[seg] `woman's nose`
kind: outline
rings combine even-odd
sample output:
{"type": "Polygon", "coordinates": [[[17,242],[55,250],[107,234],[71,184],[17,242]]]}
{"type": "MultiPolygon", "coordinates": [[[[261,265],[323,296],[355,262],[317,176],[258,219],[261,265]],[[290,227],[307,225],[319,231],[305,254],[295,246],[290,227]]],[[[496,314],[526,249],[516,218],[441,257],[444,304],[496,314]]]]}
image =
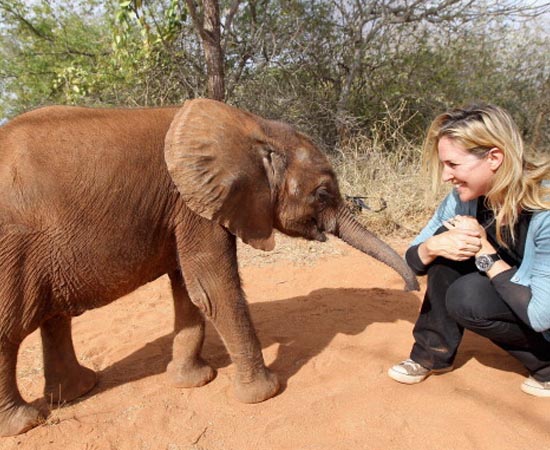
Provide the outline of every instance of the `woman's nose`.
{"type": "Polygon", "coordinates": [[[453,178],[452,172],[448,167],[444,166],[443,168],[442,175],[442,180],[445,182],[451,181],[453,178]]]}

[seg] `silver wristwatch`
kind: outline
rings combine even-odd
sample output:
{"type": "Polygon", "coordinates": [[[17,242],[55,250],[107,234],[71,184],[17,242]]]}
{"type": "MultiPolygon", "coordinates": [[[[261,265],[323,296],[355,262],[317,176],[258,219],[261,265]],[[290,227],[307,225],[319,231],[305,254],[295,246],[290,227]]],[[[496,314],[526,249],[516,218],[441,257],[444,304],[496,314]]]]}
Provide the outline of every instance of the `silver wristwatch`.
{"type": "Polygon", "coordinates": [[[495,262],[501,259],[497,253],[492,254],[482,254],[475,257],[475,264],[477,268],[480,272],[486,272],[491,269],[495,262]]]}

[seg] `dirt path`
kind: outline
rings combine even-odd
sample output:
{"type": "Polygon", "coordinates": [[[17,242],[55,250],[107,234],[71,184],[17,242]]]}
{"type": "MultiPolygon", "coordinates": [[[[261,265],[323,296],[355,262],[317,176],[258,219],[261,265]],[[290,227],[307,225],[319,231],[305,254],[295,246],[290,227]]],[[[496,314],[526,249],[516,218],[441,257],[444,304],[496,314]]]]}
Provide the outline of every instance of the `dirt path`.
{"type": "MultiPolygon", "coordinates": [[[[169,360],[172,305],[166,276],[106,307],[86,313],[74,320],[74,341],[81,361],[99,372],[100,384],[82,400],[54,410],[45,424],[18,437],[0,439],[0,449],[167,450],[259,450],[442,449],[538,449],[550,447],[550,402],[525,395],[518,389],[525,372],[517,362],[490,343],[466,332],[453,373],[433,377],[418,386],[399,385],[385,376],[389,366],[407,356],[412,342],[411,330],[420,304],[421,293],[403,293],[401,280],[391,270],[335,240],[323,245],[280,239],[275,253],[264,255],[245,248],[240,249],[242,278],[267,364],[279,375],[284,389],[277,397],[257,405],[238,404],[231,392],[233,367],[216,332],[209,325],[203,356],[219,371],[215,380],[205,387],[188,390],[171,388],[163,372],[169,360]]],[[[19,382],[24,397],[35,404],[44,404],[41,394],[43,384],[39,335],[35,333],[26,340],[20,353],[19,382]]],[[[402,254],[406,243],[394,240],[393,244],[402,254]]]]}

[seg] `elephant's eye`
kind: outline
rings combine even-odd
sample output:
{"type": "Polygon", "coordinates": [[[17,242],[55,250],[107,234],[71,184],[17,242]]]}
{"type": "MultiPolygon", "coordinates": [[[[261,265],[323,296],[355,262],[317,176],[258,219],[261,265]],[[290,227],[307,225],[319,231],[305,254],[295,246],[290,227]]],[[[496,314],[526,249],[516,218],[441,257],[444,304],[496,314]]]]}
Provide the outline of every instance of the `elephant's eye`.
{"type": "Polygon", "coordinates": [[[315,194],[316,199],[318,202],[322,207],[327,206],[330,202],[332,197],[330,193],[325,187],[318,188],[315,194]]]}

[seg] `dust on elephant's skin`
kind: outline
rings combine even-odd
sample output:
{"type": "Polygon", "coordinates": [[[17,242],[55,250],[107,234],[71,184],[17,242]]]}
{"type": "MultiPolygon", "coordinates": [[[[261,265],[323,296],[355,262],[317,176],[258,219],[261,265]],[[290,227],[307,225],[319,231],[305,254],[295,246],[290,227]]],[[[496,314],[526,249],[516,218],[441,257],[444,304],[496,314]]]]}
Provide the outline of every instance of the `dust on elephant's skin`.
{"type": "Polygon", "coordinates": [[[356,222],[343,206],[333,169],[309,138],[283,123],[269,121],[216,101],[198,99],[186,102],[182,108],[131,109],[93,109],[73,107],[46,107],[21,115],[0,128],[0,434],[5,436],[24,432],[39,423],[43,415],[23,400],[17,387],[15,371],[18,347],[24,338],[40,326],[44,352],[45,394],[52,403],[69,401],[91,390],[96,382],[96,373],[78,363],[72,344],[71,317],[106,304],[166,273],[170,276],[175,308],[173,355],[167,371],[175,386],[192,387],[204,385],[215,377],[215,371],[201,359],[205,317],[212,321],[224,342],[236,368],[235,393],[242,402],[260,402],[278,393],[278,378],[266,368],[241,287],[236,258],[236,236],[256,248],[272,250],[274,228],[289,235],[324,241],[326,232],[332,233],[394,268],[405,279],[408,290],[418,288],[416,280],[399,255],[356,222]]]}

